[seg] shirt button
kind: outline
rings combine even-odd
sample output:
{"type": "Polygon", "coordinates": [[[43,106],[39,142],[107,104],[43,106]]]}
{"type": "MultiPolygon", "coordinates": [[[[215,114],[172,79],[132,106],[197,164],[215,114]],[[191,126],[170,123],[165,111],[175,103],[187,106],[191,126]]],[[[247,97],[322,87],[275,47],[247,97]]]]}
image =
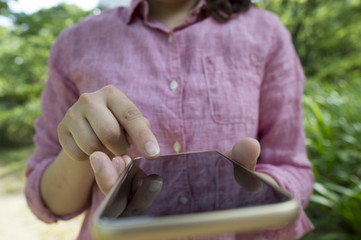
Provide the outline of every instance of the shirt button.
{"type": "Polygon", "coordinates": [[[178,88],[178,85],[177,81],[173,80],[170,85],[171,90],[174,91],[178,88]]]}
{"type": "Polygon", "coordinates": [[[174,38],[173,33],[170,33],[168,37],[168,42],[171,43],[173,42],[174,38]]]}
{"type": "Polygon", "coordinates": [[[181,196],[180,196],[179,200],[182,204],[186,205],[184,204],[187,204],[188,200],[188,198],[183,195],[181,196]]]}
{"type": "Polygon", "coordinates": [[[176,141],[173,146],[174,151],[175,153],[179,153],[181,148],[181,144],[177,141],[176,141]]]}

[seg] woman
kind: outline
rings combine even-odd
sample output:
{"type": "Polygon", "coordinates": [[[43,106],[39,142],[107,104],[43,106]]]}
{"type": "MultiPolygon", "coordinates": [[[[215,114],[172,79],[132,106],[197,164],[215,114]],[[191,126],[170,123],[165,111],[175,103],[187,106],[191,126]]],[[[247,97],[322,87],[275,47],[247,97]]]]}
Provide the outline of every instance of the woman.
{"type": "MultiPolygon", "coordinates": [[[[35,214],[45,222],[54,222],[60,219],[68,219],[86,210],[86,216],[78,239],[91,239],[89,221],[96,208],[112,186],[120,173],[134,156],[142,155],[150,159],[166,153],[211,150],[222,151],[235,160],[292,193],[305,209],[312,191],[313,177],[311,165],[306,155],[301,99],[305,77],[288,32],[274,14],[252,7],[250,1],[210,0],[134,0],[129,8],[118,8],[105,11],[100,16],[91,16],[69,28],[61,34],[52,48],[49,64],[49,77],[42,95],[43,116],[36,121],[35,153],[28,161],[26,194],[29,205],[35,214]],[[259,143],[263,149],[258,162],[259,143]]],[[[264,232],[248,236],[225,235],[213,239],[296,239],[313,228],[302,208],[300,217],[295,224],[281,230],[264,232]]],[[[191,178],[185,181],[174,201],[182,197],[190,198],[185,190],[191,183],[191,178]]],[[[204,163],[211,177],[215,178],[218,167],[210,163],[204,163]]],[[[176,171],[191,173],[192,169],[182,162],[176,165],[176,171]]],[[[158,190],[162,186],[157,180],[149,179],[149,185],[158,190]]],[[[171,177],[180,177],[162,166],[158,167],[171,177]]]]}

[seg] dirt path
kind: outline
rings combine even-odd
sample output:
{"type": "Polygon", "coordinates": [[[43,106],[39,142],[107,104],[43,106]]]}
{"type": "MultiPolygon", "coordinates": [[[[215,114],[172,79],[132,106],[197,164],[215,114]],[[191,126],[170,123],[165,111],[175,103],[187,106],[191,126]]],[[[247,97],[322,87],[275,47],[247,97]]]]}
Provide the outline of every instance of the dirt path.
{"type": "Polygon", "coordinates": [[[25,173],[26,161],[33,151],[33,146],[27,146],[20,148],[0,148],[0,240],[71,240],[75,239],[79,231],[83,215],[70,221],[53,224],[46,224],[37,219],[30,211],[24,198],[23,191],[25,184],[25,173]]]}
{"type": "Polygon", "coordinates": [[[75,239],[79,231],[82,218],[82,215],[72,220],[65,222],[61,222],[54,224],[46,224],[40,221],[32,214],[28,208],[22,193],[17,191],[16,193],[6,194],[0,192],[0,240],[68,240],[75,239]]]}

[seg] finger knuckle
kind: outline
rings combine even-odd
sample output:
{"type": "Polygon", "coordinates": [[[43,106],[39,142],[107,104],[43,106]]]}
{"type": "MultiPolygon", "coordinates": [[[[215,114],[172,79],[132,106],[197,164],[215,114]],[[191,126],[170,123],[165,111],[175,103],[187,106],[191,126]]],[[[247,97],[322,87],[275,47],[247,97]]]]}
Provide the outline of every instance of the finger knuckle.
{"type": "Polygon", "coordinates": [[[108,85],[104,87],[101,90],[101,92],[105,92],[108,95],[118,94],[120,92],[117,88],[112,85],[108,85]]]}
{"type": "Polygon", "coordinates": [[[122,132],[114,128],[110,128],[106,127],[101,130],[101,136],[102,140],[106,142],[107,143],[111,143],[118,142],[121,137],[122,137],[122,132]]]}
{"type": "Polygon", "coordinates": [[[143,117],[139,110],[134,106],[131,106],[127,108],[122,113],[121,118],[122,123],[128,123],[132,121],[143,117]]]}
{"type": "Polygon", "coordinates": [[[99,140],[97,141],[98,140],[94,140],[92,141],[88,141],[90,142],[83,143],[83,148],[85,152],[89,155],[94,152],[97,151],[103,151],[104,148],[99,140]]]}
{"type": "Polygon", "coordinates": [[[81,94],[79,98],[79,102],[81,102],[83,104],[91,105],[94,101],[94,94],[92,93],[85,93],[81,94]]]}
{"type": "Polygon", "coordinates": [[[78,116],[77,109],[76,111],[75,107],[70,107],[66,112],[66,113],[62,122],[63,122],[63,125],[66,120],[72,120],[77,119],[77,114],[78,116]]]}

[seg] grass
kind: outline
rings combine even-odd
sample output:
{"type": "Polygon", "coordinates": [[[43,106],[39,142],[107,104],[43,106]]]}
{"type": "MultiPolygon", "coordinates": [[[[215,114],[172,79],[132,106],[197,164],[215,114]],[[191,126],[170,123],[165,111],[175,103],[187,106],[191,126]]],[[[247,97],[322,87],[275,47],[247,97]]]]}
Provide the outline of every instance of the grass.
{"type": "Polygon", "coordinates": [[[314,188],[314,192],[307,210],[308,215],[315,226],[315,230],[303,238],[305,240],[317,239],[321,240],[348,239],[346,240],[361,239],[361,231],[360,227],[361,221],[361,165],[359,164],[361,160],[361,148],[358,141],[361,137],[361,123],[358,114],[360,112],[361,100],[358,93],[361,91],[360,78],[354,79],[341,80],[334,82],[327,81],[322,82],[315,79],[308,81],[304,98],[305,124],[308,154],[314,166],[314,170],[316,181],[314,188]]]}
{"type": "Polygon", "coordinates": [[[27,158],[32,154],[33,150],[33,145],[19,148],[0,148],[0,184],[2,193],[8,194],[18,192],[23,190],[25,181],[25,171],[27,158]]]}

